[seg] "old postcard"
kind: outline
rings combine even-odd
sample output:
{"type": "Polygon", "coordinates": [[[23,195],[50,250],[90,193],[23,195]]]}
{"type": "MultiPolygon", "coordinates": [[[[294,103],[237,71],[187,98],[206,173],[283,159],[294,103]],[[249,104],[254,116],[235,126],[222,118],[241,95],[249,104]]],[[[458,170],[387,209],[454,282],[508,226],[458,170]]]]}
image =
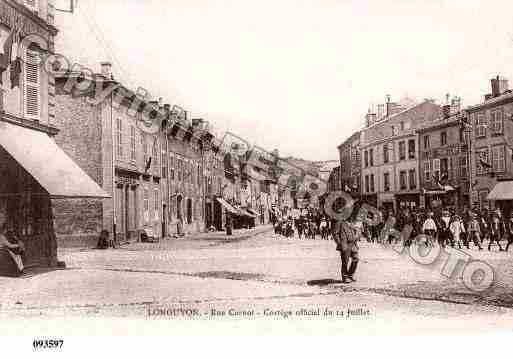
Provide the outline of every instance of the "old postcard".
{"type": "Polygon", "coordinates": [[[0,316],[7,333],[28,336],[33,351],[58,351],[66,346],[67,335],[87,335],[90,324],[106,335],[143,335],[139,331],[186,334],[216,328],[219,334],[251,328],[252,333],[281,334],[440,335],[446,337],[512,331],[513,312],[513,93],[507,80],[513,78],[513,5],[503,2],[296,0],[270,1],[138,0],[0,0],[0,316]],[[41,332],[42,323],[61,323],[41,332]]]}

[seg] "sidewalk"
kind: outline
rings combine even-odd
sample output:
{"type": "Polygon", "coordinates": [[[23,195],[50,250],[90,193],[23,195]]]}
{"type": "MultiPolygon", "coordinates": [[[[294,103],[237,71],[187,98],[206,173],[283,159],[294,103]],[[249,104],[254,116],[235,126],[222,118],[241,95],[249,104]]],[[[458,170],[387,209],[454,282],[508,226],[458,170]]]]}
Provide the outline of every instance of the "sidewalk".
{"type": "Polygon", "coordinates": [[[244,240],[248,238],[259,234],[268,232],[273,230],[273,226],[270,224],[268,225],[263,225],[250,229],[245,229],[233,230],[233,234],[230,236],[226,235],[226,231],[221,231],[202,233],[198,233],[187,235],[183,237],[179,238],[171,238],[174,239],[199,240],[221,240],[225,241],[240,240],[244,240]]]}

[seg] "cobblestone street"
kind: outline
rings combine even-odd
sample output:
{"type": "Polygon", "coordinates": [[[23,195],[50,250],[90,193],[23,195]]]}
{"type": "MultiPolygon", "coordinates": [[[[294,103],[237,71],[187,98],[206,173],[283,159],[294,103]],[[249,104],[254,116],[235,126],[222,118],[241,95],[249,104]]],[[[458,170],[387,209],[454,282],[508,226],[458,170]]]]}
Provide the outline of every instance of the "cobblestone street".
{"type": "MultiPolygon", "coordinates": [[[[377,244],[361,243],[361,259],[356,284],[341,284],[339,271],[340,259],[332,241],[285,239],[268,232],[248,239],[231,241],[198,239],[169,240],[153,244],[135,244],[119,249],[105,251],[68,249],[61,250],[59,257],[66,262],[68,269],[30,275],[21,279],[2,278],[1,315],[5,317],[34,316],[104,316],[149,317],[164,310],[181,309],[197,310],[200,317],[209,318],[223,312],[233,312],[231,319],[245,319],[266,316],[272,316],[283,319],[300,315],[297,311],[303,308],[313,316],[320,314],[327,308],[335,312],[349,309],[363,313],[376,323],[401,318],[402,322],[411,320],[417,322],[428,315],[431,323],[456,316],[468,316],[469,320],[479,322],[479,326],[507,324],[513,316],[512,303],[507,296],[512,290],[502,286],[482,296],[469,292],[462,284],[450,282],[442,276],[437,268],[418,265],[407,256],[402,256],[390,249],[377,244]]],[[[503,282],[511,283],[511,271],[507,272],[512,259],[511,254],[479,252],[471,250],[470,254],[490,262],[502,276],[503,282]]],[[[173,312],[173,316],[187,318],[190,314],[173,312]]],[[[450,325],[461,326],[464,321],[454,321],[450,325]]]]}

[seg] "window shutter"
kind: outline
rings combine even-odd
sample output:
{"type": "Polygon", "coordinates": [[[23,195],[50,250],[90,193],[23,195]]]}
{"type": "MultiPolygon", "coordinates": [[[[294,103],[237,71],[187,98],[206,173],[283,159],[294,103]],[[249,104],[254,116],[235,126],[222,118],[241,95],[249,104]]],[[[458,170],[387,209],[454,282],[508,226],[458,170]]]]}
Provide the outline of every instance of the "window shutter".
{"type": "Polygon", "coordinates": [[[24,85],[25,105],[25,117],[37,120],[40,120],[40,94],[41,78],[37,52],[27,49],[26,53],[24,85]]]}

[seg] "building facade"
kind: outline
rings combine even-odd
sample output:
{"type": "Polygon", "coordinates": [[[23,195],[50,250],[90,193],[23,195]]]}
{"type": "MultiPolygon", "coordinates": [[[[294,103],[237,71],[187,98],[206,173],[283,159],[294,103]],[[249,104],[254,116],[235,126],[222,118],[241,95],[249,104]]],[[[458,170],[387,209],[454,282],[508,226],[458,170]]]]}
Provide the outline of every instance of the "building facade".
{"type": "Polygon", "coordinates": [[[419,166],[420,184],[425,207],[433,209],[442,207],[446,208],[451,207],[458,210],[470,207],[469,190],[470,172],[469,174],[470,153],[468,149],[469,137],[462,124],[466,116],[465,112],[460,112],[459,99],[453,99],[452,104],[444,107],[444,117],[427,124],[418,130],[420,149],[419,166]]]}
{"type": "Polygon", "coordinates": [[[440,115],[440,107],[432,101],[427,100],[419,104],[386,117],[379,121],[372,120],[377,116],[372,113],[367,113],[366,124],[370,124],[362,130],[360,138],[361,158],[361,177],[362,199],[370,204],[386,210],[398,210],[403,207],[418,207],[423,205],[419,182],[418,164],[419,160],[419,151],[417,130],[421,125],[436,120],[440,115]]]}
{"type": "Polygon", "coordinates": [[[488,195],[502,178],[510,177],[513,173],[513,159],[512,155],[513,143],[513,93],[508,87],[508,81],[498,76],[491,80],[491,93],[486,95],[483,103],[468,107],[468,127],[472,135],[471,148],[474,155],[471,163],[472,175],[472,206],[482,209],[505,205],[503,204],[487,200],[488,195]]]}
{"type": "Polygon", "coordinates": [[[360,196],[361,192],[361,167],[360,144],[361,131],[357,131],[350,136],[345,142],[338,146],[340,165],[340,188],[347,193],[350,193],[354,196],[360,196]]]}
{"type": "MultiPolygon", "coordinates": [[[[56,203],[60,198],[109,197],[52,139],[59,133],[59,119],[55,109],[55,81],[50,54],[54,53],[54,40],[58,30],[53,25],[54,11],[53,2],[48,0],[32,1],[0,0],[0,47],[2,52],[0,56],[0,175],[0,216],[5,220],[5,231],[19,238],[25,245],[26,250],[23,260],[26,267],[37,266],[54,266],[58,264],[56,230],[58,224],[54,222],[56,203]]],[[[0,273],[9,274],[10,259],[2,253],[0,257],[0,273]]]]}

